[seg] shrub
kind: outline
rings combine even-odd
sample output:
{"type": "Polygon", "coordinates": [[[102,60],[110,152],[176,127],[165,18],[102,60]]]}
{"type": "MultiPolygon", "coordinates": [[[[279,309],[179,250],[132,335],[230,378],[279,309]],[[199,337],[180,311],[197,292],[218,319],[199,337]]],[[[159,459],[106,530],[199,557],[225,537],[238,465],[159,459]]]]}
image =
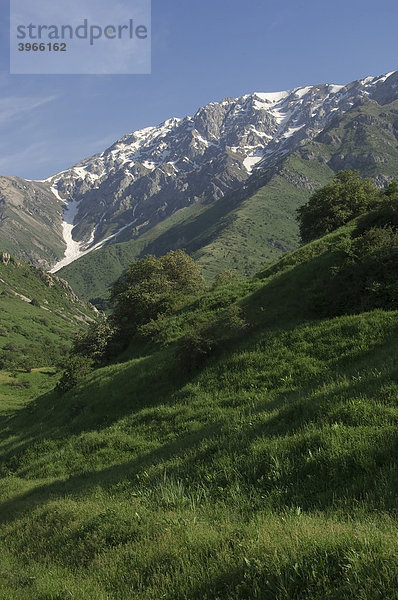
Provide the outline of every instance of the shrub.
{"type": "Polygon", "coordinates": [[[69,356],[64,365],[64,371],[56,387],[59,392],[63,394],[78,385],[83,380],[86,375],[92,371],[93,366],[93,362],[91,358],[75,355],[69,356]]]}
{"type": "Polygon", "coordinates": [[[27,349],[21,346],[9,344],[0,351],[0,369],[7,370],[15,370],[13,369],[23,370],[26,372],[30,372],[33,367],[37,365],[37,359],[27,356],[27,349]]]}
{"type": "Polygon", "coordinates": [[[230,341],[236,338],[248,326],[242,315],[241,308],[236,304],[232,304],[225,309],[219,312],[213,320],[206,323],[196,330],[187,334],[180,339],[177,344],[176,356],[179,361],[189,373],[202,366],[209,356],[219,351],[230,341]]]}
{"type": "Polygon", "coordinates": [[[91,324],[85,332],[77,334],[71,353],[91,358],[95,366],[99,366],[107,361],[111,356],[112,343],[115,336],[115,330],[106,319],[101,321],[91,324]]]}
{"type": "Polygon", "coordinates": [[[30,383],[28,382],[24,382],[16,380],[12,380],[14,381],[7,382],[6,385],[16,388],[28,388],[30,387],[30,383]]]}
{"type": "Polygon", "coordinates": [[[236,271],[233,269],[227,269],[217,274],[213,285],[213,289],[214,289],[226,283],[228,283],[236,278],[236,271]]]}
{"type": "Polygon", "coordinates": [[[186,372],[191,373],[203,365],[207,358],[215,351],[218,346],[217,341],[210,337],[207,337],[204,332],[193,332],[180,339],[177,345],[176,354],[177,361],[183,366],[186,372]]]}
{"type": "Polygon", "coordinates": [[[222,311],[221,311],[216,320],[215,326],[218,331],[219,338],[226,337],[228,338],[235,333],[242,331],[248,326],[243,316],[242,308],[236,304],[231,304],[222,311]]]}
{"type": "Polygon", "coordinates": [[[304,244],[333,231],[377,204],[378,191],[371,179],[362,179],[357,171],[340,171],[335,176],[333,180],[325,186],[313,193],[307,203],[297,210],[301,239],[304,244]]]}
{"type": "Polygon", "coordinates": [[[325,286],[323,293],[323,304],[326,314],[337,314],[361,312],[378,308],[389,310],[394,310],[398,308],[398,231],[391,227],[373,228],[352,240],[345,252],[345,256],[341,265],[334,268],[332,276],[325,286]]]}

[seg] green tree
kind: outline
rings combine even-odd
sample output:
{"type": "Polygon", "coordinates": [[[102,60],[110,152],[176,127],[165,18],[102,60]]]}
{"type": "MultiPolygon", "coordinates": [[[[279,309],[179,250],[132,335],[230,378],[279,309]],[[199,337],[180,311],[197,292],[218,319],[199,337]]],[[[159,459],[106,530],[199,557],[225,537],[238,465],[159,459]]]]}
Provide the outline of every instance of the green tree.
{"type": "Polygon", "coordinates": [[[194,260],[181,250],[169,252],[164,256],[158,258],[153,255],[149,255],[132,263],[124,274],[114,285],[111,292],[111,299],[114,309],[112,319],[116,326],[124,331],[131,332],[136,330],[138,326],[142,325],[175,308],[182,299],[188,295],[196,293],[205,287],[204,280],[201,273],[201,269],[194,260]]]}
{"type": "Polygon", "coordinates": [[[355,217],[376,205],[379,194],[377,188],[371,179],[362,179],[358,171],[339,171],[330,183],[313,193],[308,202],[297,210],[301,239],[304,244],[333,231],[355,217]]]}
{"type": "Polygon", "coordinates": [[[66,360],[64,364],[64,371],[56,387],[57,390],[62,394],[77,386],[92,370],[93,366],[93,362],[92,359],[84,356],[74,355],[70,355],[66,360]]]}

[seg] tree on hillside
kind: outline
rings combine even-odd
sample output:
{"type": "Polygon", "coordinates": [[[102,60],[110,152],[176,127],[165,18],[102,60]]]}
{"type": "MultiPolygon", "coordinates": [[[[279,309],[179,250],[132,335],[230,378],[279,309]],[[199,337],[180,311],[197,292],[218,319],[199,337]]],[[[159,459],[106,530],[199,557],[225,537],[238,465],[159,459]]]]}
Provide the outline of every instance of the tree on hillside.
{"type": "Polygon", "coordinates": [[[72,350],[72,354],[91,358],[95,367],[100,366],[105,363],[112,357],[112,343],[115,336],[115,331],[107,319],[100,319],[102,320],[90,324],[88,328],[83,332],[79,332],[75,338],[72,350]]]}
{"type": "Polygon", "coordinates": [[[164,256],[157,258],[153,254],[132,262],[124,275],[112,286],[111,299],[114,309],[112,319],[116,326],[124,331],[134,331],[139,326],[174,308],[182,297],[202,290],[205,286],[199,265],[182,250],[171,251],[164,256]]]}
{"type": "Polygon", "coordinates": [[[304,244],[313,240],[333,231],[375,205],[378,195],[378,189],[370,178],[362,179],[358,171],[339,171],[330,183],[313,193],[308,202],[297,210],[301,239],[304,244]]]}

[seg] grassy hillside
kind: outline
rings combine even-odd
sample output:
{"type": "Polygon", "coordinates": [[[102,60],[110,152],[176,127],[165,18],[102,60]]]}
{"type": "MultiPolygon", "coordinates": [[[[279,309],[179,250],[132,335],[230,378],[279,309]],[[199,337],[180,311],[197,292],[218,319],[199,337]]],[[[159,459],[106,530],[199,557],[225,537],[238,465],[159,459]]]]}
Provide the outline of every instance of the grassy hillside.
{"type": "Polygon", "coordinates": [[[38,269],[16,260],[4,253],[0,252],[0,368],[43,366],[54,364],[67,350],[76,331],[85,327],[90,322],[98,317],[92,309],[80,302],[66,283],[38,269]]]}
{"type": "Polygon", "coordinates": [[[7,374],[0,382],[3,427],[1,437],[0,598],[49,600],[64,598],[110,600],[145,599],[196,600],[322,600],[329,599],[394,600],[398,599],[397,452],[397,393],[398,311],[378,311],[319,319],[313,303],[356,225],[352,224],[287,256],[251,280],[237,280],[194,298],[180,311],[163,320],[158,334],[153,324],[147,331],[147,341],[132,345],[119,362],[95,371],[78,387],[62,396],[48,390],[51,376],[42,371],[24,375],[36,393],[23,386],[11,397],[7,374]],[[195,359],[195,350],[179,352],[193,332],[226,324],[233,305],[246,320],[231,330],[228,338],[199,363],[195,359]]]}

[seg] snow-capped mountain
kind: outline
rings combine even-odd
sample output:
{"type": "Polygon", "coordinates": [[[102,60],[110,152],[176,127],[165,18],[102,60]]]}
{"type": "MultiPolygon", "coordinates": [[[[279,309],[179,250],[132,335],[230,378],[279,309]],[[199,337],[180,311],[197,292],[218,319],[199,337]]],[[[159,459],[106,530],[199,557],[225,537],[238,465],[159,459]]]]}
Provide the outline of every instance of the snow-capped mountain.
{"type": "Polygon", "coordinates": [[[38,183],[51,193],[60,212],[63,208],[62,230],[66,248],[63,258],[57,261],[55,254],[51,271],[56,271],[84,254],[109,243],[126,240],[139,235],[176,211],[198,201],[211,202],[239,187],[248,179],[263,170],[278,164],[281,160],[298,148],[310,142],[340,117],[362,102],[370,101],[385,104],[398,98],[398,71],[377,77],[371,77],[345,85],[324,84],[300,87],[287,91],[271,93],[255,93],[211,103],[199,109],[196,114],[182,119],[172,118],[157,126],[143,129],[124,136],[103,152],[79,162],[75,166],[38,183]]]}
{"type": "Polygon", "coordinates": [[[254,169],[265,168],[278,162],[282,157],[313,138],[328,126],[337,113],[345,112],[363,98],[381,99],[385,96],[398,95],[398,74],[389,73],[380,77],[371,77],[345,86],[327,84],[301,87],[287,91],[272,93],[255,93],[236,98],[226,98],[220,102],[213,102],[198,110],[194,116],[182,119],[172,118],[155,127],[151,127],[126,135],[102,153],[84,160],[73,167],[48,179],[54,194],[68,203],[65,212],[64,234],[68,245],[65,257],[52,270],[57,270],[77,257],[118,237],[121,232],[135,235],[177,210],[197,200],[211,201],[237,187],[248,178],[254,169]]]}

